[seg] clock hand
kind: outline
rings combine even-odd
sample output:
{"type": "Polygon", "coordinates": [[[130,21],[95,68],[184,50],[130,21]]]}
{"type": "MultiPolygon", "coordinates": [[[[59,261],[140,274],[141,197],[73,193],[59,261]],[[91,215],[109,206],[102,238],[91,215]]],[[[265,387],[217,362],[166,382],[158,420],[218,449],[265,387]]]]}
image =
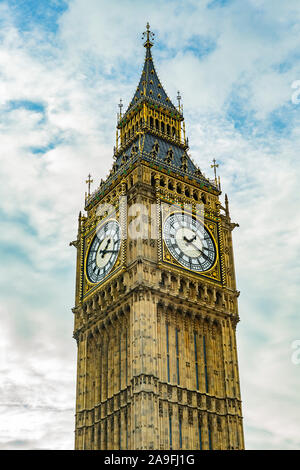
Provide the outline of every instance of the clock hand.
{"type": "Polygon", "coordinates": [[[104,250],[99,250],[101,251],[105,251],[108,247],[111,241],[109,238],[107,241],[106,248],[105,246],[104,250]]]}
{"type": "Polygon", "coordinates": [[[186,239],[188,238],[184,236],[183,239],[190,245],[199,251],[199,252],[207,261],[211,261],[210,258],[202,251],[205,249],[209,251],[211,251],[206,247],[202,246],[201,250],[197,245],[196,246],[193,242],[197,237],[197,235],[196,235],[191,239],[186,239]]]}
{"type": "Polygon", "coordinates": [[[202,256],[208,260],[209,260],[209,258],[203,251],[204,249],[208,249],[207,248],[202,246],[201,250],[198,246],[191,242],[190,245],[199,251],[199,252],[202,256]]]}
{"type": "Polygon", "coordinates": [[[203,252],[202,251],[202,256],[208,261],[213,261],[203,252]]]}
{"type": "Polygon", "coordinates": [[[198,250],[201,254],[202,252],[202,251],[198,246],[193,243],[191,243],[191,246],[198,250]]]}
{"type": "Polygon", "coordinates": [[[208,261],[212,261],[211,260],[203,251],[203,250],[208,248],[204,247],[201,249],[199,249],[196,245],[192,244],[193,247],[197,249],[203,258],[204,258],[208,261]]]}
{"type": "Polygon", "coordinates": [[[197,237],[196,233],[192,239],[188,239],[188,238],[184,236],[183,239],[184,241],[195,248],[199,251],[201,252],[200,248],[196,245],[193,243],[197,237]]]}
{"type": "Polygon", "coordinates": [[[102,253],[102,257],[103,259],[107,251],[107,249],[111,241],[111,239],[108,239],[107,241],[106,248],[105,246],[104,250],[101,250],[98,252],[102,253]]]}
{"type": "Polygon", "coordinates": [[[188,243],[192,243],[197,237],[195,234],[193,238],[189,240],[190,239],[186,239],[188,238],[184,236],[183,238],[185,242],[186,241],[188,243]]]}

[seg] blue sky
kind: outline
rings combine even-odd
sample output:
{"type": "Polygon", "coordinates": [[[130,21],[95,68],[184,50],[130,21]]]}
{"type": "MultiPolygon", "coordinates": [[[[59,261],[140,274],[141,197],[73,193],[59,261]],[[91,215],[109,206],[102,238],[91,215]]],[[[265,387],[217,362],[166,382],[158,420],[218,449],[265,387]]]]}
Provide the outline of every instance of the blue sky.
{"type": "Polygon", "coordinates": [[[0,449],[73,449],[76,354],[76,344],[72,338],[75,267],[75,250],[67,245],[76,237],[78,211],[83,209],[86,176],[91,173],[94,180],[93,190],[110,169],[114,144],[117,106],[121,96],[126,107],[138,83],[144,57],[141,35],[148,20],[156,36],[153,52],[156,67],[168,95],[176,102],[177,89],[181,92],[191,155],[207,176],[212,177],[210,165],[213,158],[218,160],[223,192],[228,193],[232,218],[241,225],[233,233],[241,320],[237,329],[246,444],[249,449],[300,449],[300,365],[292,361],[292,343],[300,338],[299,305],[299,192],[300,104],[294,99],[300,89],[299,47],[300,5],[298,0],[226,0],[146,1],[125,0],[19,1],[0,1],[0,212],[2,227],[0,234],[1,341],[0,346],[0,404],[1,408],[0,449]]]}

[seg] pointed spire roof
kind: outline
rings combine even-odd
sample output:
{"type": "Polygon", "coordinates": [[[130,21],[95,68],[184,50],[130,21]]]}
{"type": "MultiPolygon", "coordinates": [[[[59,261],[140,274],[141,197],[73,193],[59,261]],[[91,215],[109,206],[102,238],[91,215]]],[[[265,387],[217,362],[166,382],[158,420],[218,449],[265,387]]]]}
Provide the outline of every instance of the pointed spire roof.
{"type": "Polygon", "coordinates": [[[99,188],[86,199],[86,209],[93,207],[110,188],[130,171],[137,162],[143,161],[152,168],[156,168],[184,181],[188,180],[195,181],[205,190],[220,192],[220,187],[217,181],[208,179],[194,162],[187,152],[189,147],[185,131],[185,127],[180,92],[177,96],[178,104],[177,109],[171,102],[163,88],[155,69],[151,53],[154,34],[150,31],[150,27],[147,22],[147,29],[143,34],[143,38],[146,38],[144,45],[146,49],[145,61],[138,87],[128,108],[123,116],[122,112],[123,104],[120,99],[116,137],[116,145],[114,149],[114,164],[106,181],[101,181],[99,188]],[[156,114],[154,123],[154,113],[156,114]]]}
{"type": "Polygon", "coordinates": [[[145,61],[140,80],[138,86],[125,114],[126,114],[133,108],[136,103],[145,99],[155,103],[155,104],[162,105],[174,111],[178,112],[177,108],[176,108],[168,97],[162,85],[155,69],[151,51],[153,44],[154,33],[150,31],[149,23],[147,23],[146,30],[141,37],[146,38],[144,45],[146,49],[145,61]]]}

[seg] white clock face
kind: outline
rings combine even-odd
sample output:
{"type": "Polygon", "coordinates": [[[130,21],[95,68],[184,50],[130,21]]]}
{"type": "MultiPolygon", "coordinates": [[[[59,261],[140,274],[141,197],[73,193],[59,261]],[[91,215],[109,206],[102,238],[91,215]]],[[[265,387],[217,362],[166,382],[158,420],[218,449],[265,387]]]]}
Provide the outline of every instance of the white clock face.
{"type": "Polygon", "coordinates": [[[109,273],[112,269],[117,259],[120,249],[121,240],[120,231],[120,227],[117,221],[111,220],[102,226],[96,235],[90,247],[86,264],[86,270],[89,280],[94,283],[97,283],[103,280],[109,273]]]}
{"type": "Polygon", "coordinates": [[[167,247],[172,256],[183,266],[188,269],[197,272],[203,272],[208,270],[214,265],[216,257],[216,250],[214,241],[207,230],[199,221],[188,214],[182,213],[174,213],[168,217],[164,224],[163,231],[163,237],[167,247]]]}

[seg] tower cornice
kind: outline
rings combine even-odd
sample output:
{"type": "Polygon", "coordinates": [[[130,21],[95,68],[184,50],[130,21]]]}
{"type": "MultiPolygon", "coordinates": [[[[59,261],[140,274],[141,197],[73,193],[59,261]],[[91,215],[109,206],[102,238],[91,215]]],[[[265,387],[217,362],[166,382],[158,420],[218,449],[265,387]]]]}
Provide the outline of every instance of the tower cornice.
{"type": "Polygon", "coordinates": [[[105,196],[122,181],[123,178],[129,176],[132,171],[136,168],[137,164],[143,163],[143,165],[151,167],[153,170],[177,179],[182,182],[193,186],[198,189],[209,192],[215,195],[220,195],[221,191],[216,187],[214,181],[209,180],[201,174],[198,176],[191,172],[184,172],[176,167],[157,160],[150,155],[150,153],[145,153],[141,156],[137,155],[133,157],[117,171],[111,174],[105,183],[103,181],[100,185],[90,196],[86,198],[85,205],[85,210],[90,210],[97,204],[102,201],[105,196]]]}

